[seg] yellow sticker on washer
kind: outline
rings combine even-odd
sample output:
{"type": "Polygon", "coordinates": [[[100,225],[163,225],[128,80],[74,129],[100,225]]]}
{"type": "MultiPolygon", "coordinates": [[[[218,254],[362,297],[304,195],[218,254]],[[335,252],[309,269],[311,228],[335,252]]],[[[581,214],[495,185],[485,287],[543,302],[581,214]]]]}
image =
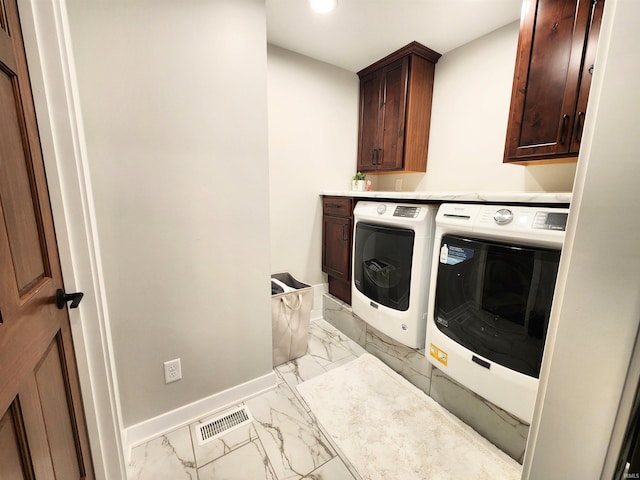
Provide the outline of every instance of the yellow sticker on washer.
{"type": "Polygon", "coordinates": [[[441,363],[445,366],[447,366],[448,358],[448,354],[432,344],[430,344],[430,355],[441,363]]]}

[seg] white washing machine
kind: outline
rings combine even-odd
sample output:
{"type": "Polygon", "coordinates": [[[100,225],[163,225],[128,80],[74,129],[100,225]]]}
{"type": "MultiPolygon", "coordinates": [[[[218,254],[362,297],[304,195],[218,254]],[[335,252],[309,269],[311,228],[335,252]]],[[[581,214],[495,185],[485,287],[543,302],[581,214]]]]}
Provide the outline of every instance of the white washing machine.
{"type": "Polygon", "coordinates": [[[567,208],[443,204],[437,213],[431,276],[432,289],[429,295],[426,343],[426,355],[433,365],[455,380],[501,408],[528,423],[532,418],[550,314],[568,213],[567,208]]]}
{"type": "Polygon", "coordinates": [[[352,280],[352,308],[354,313],[376,329],[407,346],[418,349],[424,348],[429,280],[437,206],[422,204],[406,204],[359,201],[354,208],[354,230],[352,280]]]}

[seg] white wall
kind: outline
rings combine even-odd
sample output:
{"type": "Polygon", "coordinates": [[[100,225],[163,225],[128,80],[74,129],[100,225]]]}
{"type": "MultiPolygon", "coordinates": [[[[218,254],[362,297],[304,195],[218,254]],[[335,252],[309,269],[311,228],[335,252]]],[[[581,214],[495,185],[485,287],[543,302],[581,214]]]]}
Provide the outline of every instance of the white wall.
{"type": "Polygon", "coordinates": [[[267,145],[266,40],[264,3],[257,0],[219,0],[214,2],[154,0],[95,2],[69,0],[68,8],[95,203],[124,427],[132,425],[271,372],[271,325],[269,275],[269,209],[267,145]],[[165,386],[163,361],[181,357],[184,380],[165,386]]]}
{"type": "Polygon", "coordinates": [[[530,479],[612,478],[610,472],[600,477],[640,320],[640,250],[638,246],[640,223],[638,193],[640,137],[637,131],[637,119],[640,96],[636,80],[640,74],[640,62],[630,60],[629,54],[640,41],[637,20],[640,16],[640,3],[635,0],[606,0],[596,63],[564,251],[561,262],[542,371],[538,403],[532,424],[530,442],[525,460],[525,471],[530,479]]]}
{"type": "Polygon", "coordinates": [[[301,281],[312,284],[326,282],[321,271],[322,206],[318,193],[324,189],[346,190],[350,188],[350,179],[354,172],[357,147],[357,125],[359,81],[354,73],[309,58],[278,47],[268,45],[269,169],[271,216],[271,261],[273,271],[289,271],[301,281]]]}
{"type": "Polygon", "coordinates": [[[427,169],[426,174],[379,175],[376,184],[376,190],[395,190],[395,180],[402,179],[402,190],[409,191],[452,192],[468,191],[565,192],[571,191],[576,165],[571,163],[527,167],[502,163],[515,63],[519,23],[515,22],[443,55],[436,65],[427,169]]]}

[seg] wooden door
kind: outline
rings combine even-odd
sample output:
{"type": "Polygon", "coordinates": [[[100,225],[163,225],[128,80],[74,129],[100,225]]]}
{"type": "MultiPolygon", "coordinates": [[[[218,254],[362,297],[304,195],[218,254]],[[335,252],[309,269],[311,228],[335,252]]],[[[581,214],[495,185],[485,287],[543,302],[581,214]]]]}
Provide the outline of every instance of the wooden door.
{"type": "Polygon", "coordinates": [[[382,76],[383,87],[382,92],[381,124],[379,133],[381,150],[378,163],[378,170],[398,170],[403,168],[405,121],[407,95],[408,73],[409,57],[405,57],[384,68],[382,76]]]}
{"type": "Polygon", "coordinates": [[[56,290],[62,287],[62,279],[48,194],[17,8],[15,0],[0,0],[0,479],[70,480],[94,478],[93,470],[84,418],[67,308],[58,309],[55,300],[56,290]]]}

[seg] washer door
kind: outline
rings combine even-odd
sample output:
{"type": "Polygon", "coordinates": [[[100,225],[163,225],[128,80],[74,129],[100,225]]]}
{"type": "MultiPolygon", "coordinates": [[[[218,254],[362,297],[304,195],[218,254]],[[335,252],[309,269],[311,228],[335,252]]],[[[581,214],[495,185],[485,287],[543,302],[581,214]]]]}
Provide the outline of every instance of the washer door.
{"type": "Polygon", "coordinates": [[[435,297],[435,310],[434,321],[439,330],[471,351],[513,370],[537,378],[539,374],[561,251],[542,248],[518,246],[445,234],[441,240],[435,297]]]}
{"type": "Polygon", "coordinates": [[[354,284],[359,291],[374,302],[396,310],[405,311],[409,308],[410,284],[415,234],[413,230],[367,223],[363,222],[358,222],[355,229],[354,252],[354,284]]]}

